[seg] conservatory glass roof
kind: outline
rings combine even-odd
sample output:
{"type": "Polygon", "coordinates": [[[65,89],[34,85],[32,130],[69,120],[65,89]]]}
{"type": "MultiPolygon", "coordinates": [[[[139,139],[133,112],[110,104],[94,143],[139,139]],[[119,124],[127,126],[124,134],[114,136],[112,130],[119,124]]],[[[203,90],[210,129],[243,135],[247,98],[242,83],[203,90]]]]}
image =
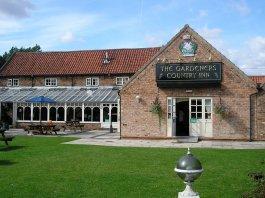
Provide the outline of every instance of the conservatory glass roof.
{"type": "Polygon", "coordinates": [[[11,88],[6,88],[0,89],[0,102],[25,102],[35,97],[40,96],[44,96],[54,100],[59,103],[71,102],[86,103],[116,103],[118,98],[118,88],[104,88],[100,87],[98,88],[42,88],[23,88],[17,89],[11,88]]]}

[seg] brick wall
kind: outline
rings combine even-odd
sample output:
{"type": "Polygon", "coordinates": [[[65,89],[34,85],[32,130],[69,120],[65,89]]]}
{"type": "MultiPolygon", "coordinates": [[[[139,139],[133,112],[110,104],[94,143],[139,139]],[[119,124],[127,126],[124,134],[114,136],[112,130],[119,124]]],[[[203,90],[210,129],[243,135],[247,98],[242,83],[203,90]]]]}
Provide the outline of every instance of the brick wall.
{"type": "Polygon", "coordinates": [[[213,139],[248,139],[249,135],[249,128],[250,124],[249,117],[250,110],[249,105],[249,96],[257,91],[254,83],[244,74],[225,58],[202,39],[193,30],[186,28],[180,35],[169,42],[168,46],[150,63],[142,71],[138,71],[129,83],[121,92],[121,133],[122,137],[164,138],[167,138],[167,97],[212,97],[214,106],[221,103],[229,109],[229,116],[223,119],[213,113],[213,139]],[[176,88],[159,88],[156,86],[155,71],[155,65],[159,59],[167,59],[168,62],[209,62],[209,56],[212,62],[223,62],[222,81],[220,88],[193,88],[191,93],[186,93],[186,89],[176,88]],[[198,45],[197,55],[195,57],[183,57],[179,50],[179,45],[182,40],[182,34],[189,33],[198,45]],[[161,103],[163,112],[161,125],[159,125],[158,117],[150,112],[150,106],[157,96],[161,103]],[[138,94],[141,98],[140,104],[137,102],[136,97],[138,94]]]}

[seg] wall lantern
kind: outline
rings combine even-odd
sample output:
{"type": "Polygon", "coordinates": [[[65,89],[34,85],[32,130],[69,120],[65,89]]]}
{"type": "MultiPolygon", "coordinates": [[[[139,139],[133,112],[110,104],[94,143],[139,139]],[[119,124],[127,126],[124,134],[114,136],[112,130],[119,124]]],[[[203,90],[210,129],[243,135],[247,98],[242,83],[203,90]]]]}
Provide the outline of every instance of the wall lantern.
{"type": "Polygon", "coordinates": [[[138,95],[134,98],[136,98],[137,103],[140,103],[141,99],[142,98],[138,95]]]}
{"type": "Polygon", "coordinates": [[[188,147],[188,151],[187,154],[181,157],[177,162],[177,164],[174,170],[177,174],[184,182],[186,185],[186,187],[184,191],[178,193],[178,198],[199,198],[199,194],[198,193],[193,191],[192,187],[192,183],[197,179],[199,178],[203,171],[203,169],[201,163],[197,158],[192,155],[190,150],[188,147]]]}

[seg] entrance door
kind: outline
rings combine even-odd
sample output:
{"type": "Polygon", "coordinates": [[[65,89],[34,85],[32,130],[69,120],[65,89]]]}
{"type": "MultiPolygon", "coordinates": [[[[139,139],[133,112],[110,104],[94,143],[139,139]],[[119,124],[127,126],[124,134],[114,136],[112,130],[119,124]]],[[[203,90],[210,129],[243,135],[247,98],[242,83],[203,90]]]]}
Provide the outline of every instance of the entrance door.
{"type": "Polygon", "coordinates": [[[176,136],[189,136],[189,100],[184,99],[184,102],[183,99],[177,99],[176,105],[175,109],[176,107],[176,136]]]}
{"type": "Polygon", "coordinates": [[[199,136],[208,137],[212,137],[212,99],[210,98],[190,98],[190,132],[192,136],[199,136]]]}

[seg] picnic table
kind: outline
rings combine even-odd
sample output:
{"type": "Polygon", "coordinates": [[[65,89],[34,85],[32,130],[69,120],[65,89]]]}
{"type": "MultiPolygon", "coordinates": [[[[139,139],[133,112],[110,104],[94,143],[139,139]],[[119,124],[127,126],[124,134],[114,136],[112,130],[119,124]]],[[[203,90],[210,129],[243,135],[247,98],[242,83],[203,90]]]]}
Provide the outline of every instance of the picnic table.
{"type": "Polygon", "coordinates": [[[57,126],[53,124],[31,124],[33,125],[29,125],[28,134],[30,131],[34,134],[42,134],[42,135],[50,133],[51,135],[54,132],[57,136],[57,132],[61,129],[55,127],[57,126]]]}
{"type": "Polygon", "coordinates": [[[65,125],[63,126],[64,132],[66,129],[70,129],[74,130],[75,133],[76,131],[76,129],[80,129],[81,133],[83,131],[84,125],[85,124],[81,124],[80,121],[76,120],[72,121],[66,121],[65,125]]]}

